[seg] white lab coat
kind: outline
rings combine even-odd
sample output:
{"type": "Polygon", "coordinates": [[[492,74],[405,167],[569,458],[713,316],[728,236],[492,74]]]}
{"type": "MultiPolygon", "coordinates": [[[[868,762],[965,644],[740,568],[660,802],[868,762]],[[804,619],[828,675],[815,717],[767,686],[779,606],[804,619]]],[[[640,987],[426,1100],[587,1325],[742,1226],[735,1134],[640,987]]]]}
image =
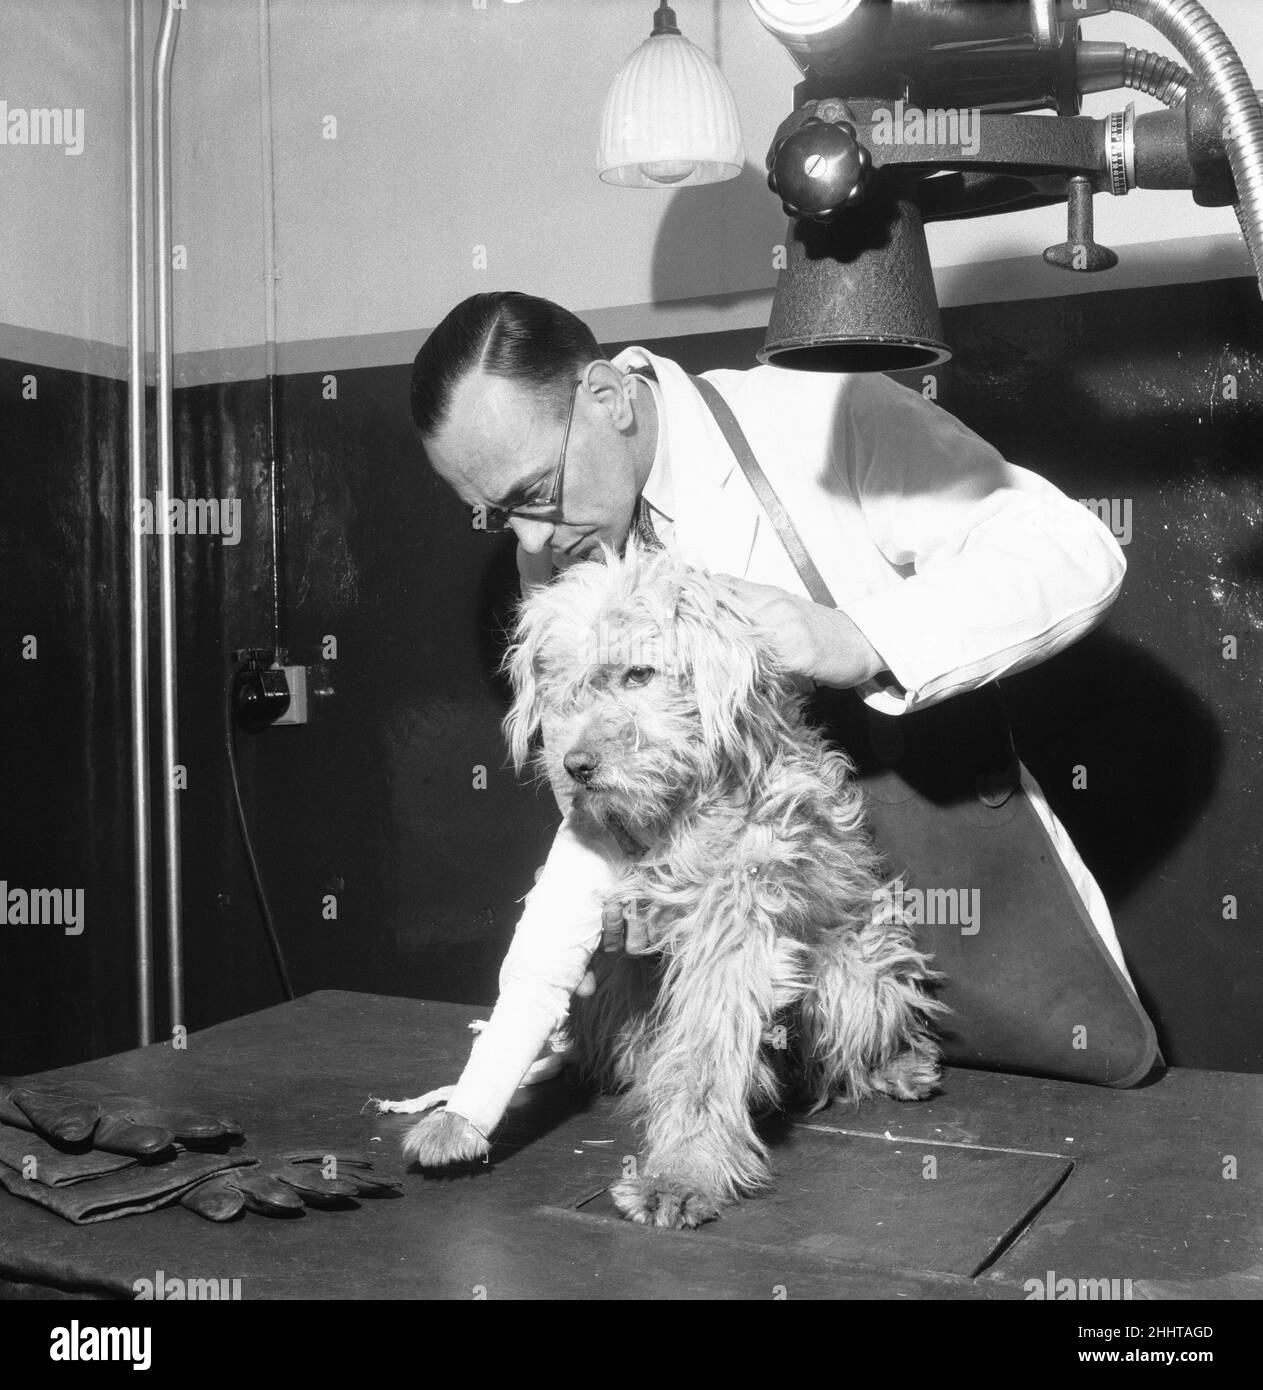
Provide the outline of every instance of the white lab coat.
{"type": "MultiPolygon", "coordinates": [[[[726,399],[834,598],[882,656],[897,684],[869,682],[858,691],[875,710],[894,715],[932,704],[1051,657],[1097,625],[1117,595],[1126,568],[1122,551],[1101,521],[1039,476],[1004,460],[997,451],[940,407],[880,374],[834,375],[762,367],[705,373],[726,399]]],[[[530,895],[500,975],[500,1001],[447,1105],[489,1135],[533,1059],[562,1020],[600,938],[600,903],[616,880],[622,852],[611,842],[580,840],[564,819],[539,881],[530,895]]],[[[677,364],[633,346],[614,360],[625,371],[652,369],[658,413],[657,454],[643,493],[660,539],[689,563],[809,596],[706,405],[677,364]]],[[[1105,899],[1025,767],[1022,781],[1107,949],[1127,975],[1105,899]]],[[[524,587],[548,580],[552,561],[518,552],[524,587]]]]}

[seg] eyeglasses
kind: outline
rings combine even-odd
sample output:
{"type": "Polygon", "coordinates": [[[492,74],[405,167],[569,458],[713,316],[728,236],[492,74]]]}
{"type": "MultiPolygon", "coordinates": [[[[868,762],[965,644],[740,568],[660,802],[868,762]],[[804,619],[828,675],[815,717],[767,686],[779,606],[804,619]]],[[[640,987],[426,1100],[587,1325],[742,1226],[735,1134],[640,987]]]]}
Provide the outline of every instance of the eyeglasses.
{"type": "Polygon", "coordinates": [[[558,522],[562,520],[561,505],[561,489],[566,451],[578,390],[583,383],[579,380],[575,382],[570,399],[558,462],[546,494],[516,506],[501,508],[487,506],[484,530],[489,533],[500,533],[510,530],[509,521],[513,517],[542,522],[558,522]]]}

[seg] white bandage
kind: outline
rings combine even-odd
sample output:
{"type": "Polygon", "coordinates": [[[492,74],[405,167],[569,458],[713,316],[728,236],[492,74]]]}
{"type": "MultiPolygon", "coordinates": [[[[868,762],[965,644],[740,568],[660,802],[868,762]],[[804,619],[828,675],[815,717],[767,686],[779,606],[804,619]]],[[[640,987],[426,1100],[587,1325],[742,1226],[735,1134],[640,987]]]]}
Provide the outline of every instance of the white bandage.
{"type": "Polygon", "coordinates": [[[411,1114],[420,1113],[445,1103],[455,1088],[453,1085],[446,1085],[427,1092],[421,1096],[399,1101],[393,1101],[370,1098],[372,1104],[378,1113],[390,1113],[411,1114]]]}
{"type": "Polygon", "coordinates": [[[603,903],[618,883],[626,856],[604,835],[576,832],[568,816],[558,831],[540,879],[525,900],[524,911],[500,973],[500,995],[491,1018],[475,1042],[468,1063],[447,1101],[448,1109],[468,1119],[479,1131],[489,1135],[500,1122],[513,1094],[555,1030],[566,1020],[574,991],[581,982],[600,940],[603,903]]]}

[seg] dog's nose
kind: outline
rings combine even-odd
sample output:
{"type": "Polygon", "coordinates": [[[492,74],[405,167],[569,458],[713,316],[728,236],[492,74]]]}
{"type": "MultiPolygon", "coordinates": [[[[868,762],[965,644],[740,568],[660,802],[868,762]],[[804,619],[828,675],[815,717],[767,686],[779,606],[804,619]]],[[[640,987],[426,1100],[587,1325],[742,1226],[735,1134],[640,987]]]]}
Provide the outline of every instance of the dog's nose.
{"type": "Polygon", "coordinates": [[[579,783],[586,785],[594,773],[598,764],[597,754],[589,749],[578,747],[570,750],[563,759],[563,764],[568,774],[579,783]]]}

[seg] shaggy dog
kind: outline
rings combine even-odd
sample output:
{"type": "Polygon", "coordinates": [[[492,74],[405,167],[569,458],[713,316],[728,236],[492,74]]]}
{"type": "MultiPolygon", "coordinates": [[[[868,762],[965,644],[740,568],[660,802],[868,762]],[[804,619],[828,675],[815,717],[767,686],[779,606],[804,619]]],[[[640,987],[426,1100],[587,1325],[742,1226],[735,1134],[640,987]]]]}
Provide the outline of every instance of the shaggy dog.
{"type": "MultiPolygon", "coordinates": [[[[578,564],[524,601],[507,663],[516,696],[505,727],[519,771],[538,732],[544,736],[538,759],[577,825],[611,832],[632,858],[618,898],[646,927],[652,955],[597,955],[598,988],[572,1008],[573,1057],[581,1072],[607,1089],[626,1091],[625,1106],[644,1132],[640,1172],[610,1189],[621,1212],[642,1223],[691,1228],[717,1216],[724,1204],[768,1185],[768,1149],[754,1126],[757,1115],[792,1097],[817,1110],[839,1093],[856,1102],[877,1092],[908,1101],[928,1096],[939,1076],[938,1050],[927,1025],[940,1006],[924,990],[936,976],[888,905],[878,860],[865,832],[861,795],[850,761],[804,720],[802,698],[768,641],[721,584],[669,557],[629,547],[626,556],[578,564]]],[[[460,1117],[439,1112],[413,1126],[404,1149],[426,1167],[479,1156],[488,1146],[460,1117]]]]}

